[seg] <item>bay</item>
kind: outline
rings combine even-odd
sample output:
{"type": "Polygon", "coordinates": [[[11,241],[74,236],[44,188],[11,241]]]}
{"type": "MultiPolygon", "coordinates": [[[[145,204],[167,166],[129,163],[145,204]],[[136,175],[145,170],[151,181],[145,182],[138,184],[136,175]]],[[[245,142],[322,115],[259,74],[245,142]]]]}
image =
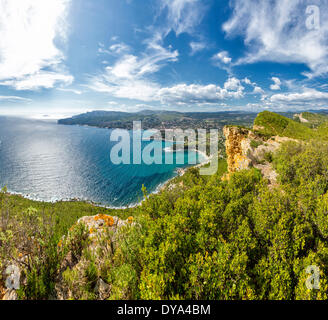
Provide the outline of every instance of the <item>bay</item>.
{"type": "MultiPolygon", "coordinates": [[[[142,200],[142,185],[146,186],[148,192],[154,192],[163,183],[177,175],[177,169],[187,166],[188,159],[203,161],[202,156],[194,152],[181,152],[184,164],[180,165],[175,164],[149,165],[143,163],[139,165],[116,165],[111,162],[110,151],[116,143],[110,141],[111,130],[90,127],[58,125],[56,122],[5,117],[0,117],[0,187],[7,186],[9,192],[20,194],[31,199],[52,202],[62,200],[76,199],[90,201],[103,205],[113,207],[124,207],[134,205],[142,200]]],[[[162,157],[165,158],[164,143],[158,141],[163,147],[162,157]]],[[[151,142],[142,141],[142,149],[151,142]]]]}

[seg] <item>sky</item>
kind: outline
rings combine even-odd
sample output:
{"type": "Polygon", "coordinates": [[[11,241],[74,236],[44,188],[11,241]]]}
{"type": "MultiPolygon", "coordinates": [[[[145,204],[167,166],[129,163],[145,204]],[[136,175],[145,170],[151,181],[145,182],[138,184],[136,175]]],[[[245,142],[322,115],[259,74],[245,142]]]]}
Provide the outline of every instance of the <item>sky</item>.
{"type": "Polygon", "coordinates": [[[328,0],[114,0],[0,0],[0,114],[40,117],[59,118],[94,110],[137,111],[148,109],[187,111],[256,111],[269,110],[278,112],[320,109],[328,109],[328,0]]]}

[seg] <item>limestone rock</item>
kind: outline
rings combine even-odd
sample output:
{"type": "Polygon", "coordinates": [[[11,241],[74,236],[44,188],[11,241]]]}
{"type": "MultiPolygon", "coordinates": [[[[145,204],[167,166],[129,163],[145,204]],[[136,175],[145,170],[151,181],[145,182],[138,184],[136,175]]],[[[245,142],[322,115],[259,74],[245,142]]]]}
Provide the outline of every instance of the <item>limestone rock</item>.
{"type": "MultiPolygon", "coordinates": [[[[276,136],[269,139],[264,140],[253,131],[245,128],[230,126],[226,126],[224,129],[224,133],[226,140],[226,149],[228,168],[228,174],[254,167],[260,170],[265,178],[269,181],[269,185],[273,186],[277,185],[277,174],[270,163],[266,162],[266,154],[270,153],[274,153],[278,150],[282,143],[289,141],[300,141],[285,137],[280,137],[276,136]],[[251,142],[255,141],[259,143],[258,147],[252,147],[251,142]]],[[[222,178],[225,179],[229,179],[229,175],[222,178]]],[[[258,127],[253,129],[260,129],[258,127]]]]}
{"type": "Polygon", "coordinates": [[[247,155],[248,151],[251,147],[250,146],[250,140],[249,138],[250,130],[238,127],[229,127],[225,126],[224,129],[224,134],[226,138],[226,150],[228,166],[228,170],[230,173],[250,168],[251,163],[251,159],[249,159],[247,155]]]}
{"type": "Polygon", "coordinates": [[[111,290],[111,286],[106,283],[100,278],[97,283],[96,288],[95,286],[95,291],[98,296],[100,300],[104,300],[108,298],[109,298],[111,290]]]}
{"type": "Polygon", "coordinates": [[[301,114],[296,114],[295,113],[294,118],[298,118],[299,119],[301,123],[309,123],[309,121],[303,117],[303,113],[299,113],[301,114]]]}
{"type": "Polygon", "coordinates": [[[122,220],[117,217],[101,214],[95,216],[87,216],[83,217],[78,220],[77,224],[84,224],[89,231],[89,237],[91,240],[95,240],[102,236],[105,233],[109,231],[115,235],[118,230],[123,227],[130,225],[134,225],[133,218],[134,217],[130,217],[126,220],[122,220]]]}
{"type": "Polygon", "coordinates": [[[11,301],[18,300],[18,296],[15,290],[8,289],[5,293],[2,299],[3,300],[11,301]]]}

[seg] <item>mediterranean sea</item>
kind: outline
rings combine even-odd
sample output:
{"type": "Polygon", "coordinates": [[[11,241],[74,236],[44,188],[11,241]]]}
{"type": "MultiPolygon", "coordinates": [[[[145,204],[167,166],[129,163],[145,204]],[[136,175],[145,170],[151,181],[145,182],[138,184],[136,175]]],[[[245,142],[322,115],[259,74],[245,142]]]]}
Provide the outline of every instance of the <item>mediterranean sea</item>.
{"type": "MultiPolygon", "coordinates": [[[[117,142],[110,142],[110,136],[111,130],[90,127],[57,125],[57,122],[5,117],[0,117],[0,187],[6,186],[9,192],[19,194],[31,199],[51,202],[76,199],[94,202],[101,205],[112,207],[125,207],[137,204],[142,200],[143,196],[141,189],[144,184],[149,193],[155,192],[163,183],[177,175],[177,169],[187,167],[188,158],[198,163],[205,160],[203,156],[195,152],[182,152],[174,154],[174,160],[178,157],[183,157],[183,164],[177,166],[176,161],[172,164],[144,164],[116,165],[111,162],[110,155],[111,150],[117,142]]],[[[161,157],[165,157],[165,144],[161,141],[156,141],[164,147],[161,157]]],[[[142,141],[143,148],[150,142],[142,141]]]]}

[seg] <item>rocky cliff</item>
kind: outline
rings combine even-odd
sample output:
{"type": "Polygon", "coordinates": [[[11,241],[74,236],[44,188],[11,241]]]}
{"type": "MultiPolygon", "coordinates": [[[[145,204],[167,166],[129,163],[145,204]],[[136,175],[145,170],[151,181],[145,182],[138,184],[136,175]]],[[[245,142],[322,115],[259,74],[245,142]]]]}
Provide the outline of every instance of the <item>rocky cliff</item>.
{"type": "Polygon", "coordinates": [[[243,128],[226,126],[224,129],[224,133],[226,140],[226,150],[228,166],[228,170],[230,173],[250,168],[251,161],[248,157],[247,153],[250,148],[250,140],[249,136],[251,131],[243,128]]]}
{"type": "Polygon", "coordinates": [[[268,180],[270,185],[276,185],[277,181],[277,175],[271,164],[272,156],[279,148],[283,142],[289,141],[294,139],[276,136],[266,139],[256,133],[256,128],[252,130],[240,127],[232,126],[226,126],[224,129],[224,133],[226,140],[226,149],[228,168],[229,173],[232,173],[247,169],[254,167],[260,170],[265,178],[268,180]]]}

